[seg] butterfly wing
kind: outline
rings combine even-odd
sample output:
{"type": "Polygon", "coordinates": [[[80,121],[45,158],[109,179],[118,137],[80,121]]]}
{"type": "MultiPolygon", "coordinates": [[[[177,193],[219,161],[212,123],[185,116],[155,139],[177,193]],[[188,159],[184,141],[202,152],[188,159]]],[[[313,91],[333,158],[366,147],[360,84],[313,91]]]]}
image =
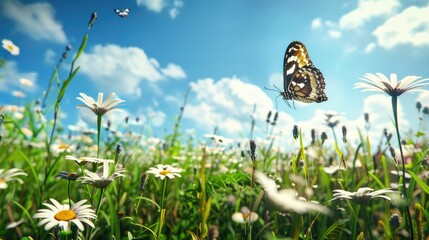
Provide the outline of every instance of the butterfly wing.
{"type": "MultiPolygon", "coordinates": [[[[290,43],[285,52],[284,59],[284,67],[283,71],[284,85],[284,90],[286,94],[289,93],[290,84],[292,80],[298,69],[302,68],[306,66],[311,66],[313,65],[310,59],[305,46],[302,42],[295,41],[290,43]]],[[[290,99],[292,98],[287,98],[290,99]]]]}
{"type": "Polygon", "coordinates": [[[306,48],[304,44],[295,40],[294,42],[290,43],[286,50],[284,58],[284,67],[283,71],[284,83],[284,91],[282,95],[285,100],[289,100],[293,99],[307,103],[314,102],[322,102],[328,100],[324,92],[325,86],[325,82],[322,73],[313,64],[309,56],[306,48]]]}
{"type": "Polygon", "coordinates": [[[324,92],[325,87],[325,83],[323,75],[320,70],[313,66],[308,66],[310,67],[299,68],[296,72],[292,78],[288,89],[290,93],[292,98],[302,102],[308,103],[315,102],[319,103],[327,100],[327,96],[324,92]]]}

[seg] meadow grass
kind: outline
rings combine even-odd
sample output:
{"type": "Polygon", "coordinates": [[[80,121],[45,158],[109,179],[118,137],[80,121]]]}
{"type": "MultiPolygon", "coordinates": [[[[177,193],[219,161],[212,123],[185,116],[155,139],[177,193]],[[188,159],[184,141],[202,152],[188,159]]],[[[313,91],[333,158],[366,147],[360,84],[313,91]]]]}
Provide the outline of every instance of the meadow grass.
{"type": "MultiPolygon", "coordinates": [[[[370,123],[363,129],[349,129],[342,127],[343,138],[339,141],[334,130],[340,126],[333,116],[327,115],[326,123],[333,133],[319,133],[313,129],[304,129],[291,125],[296,147],[286,151],[276,148],[274,135],[277,117],[272,120],[269,112],[265,128],[268,135],[265,140],[243,139],[226,143],[225,138],[212,134],[204,144],[180,131],[180,126],[183,112],[186,107],[188,91],[170,132],[162,139],[153,137],[143,124],[138,127],[130,125],[126,115],[115,131],[102,127],[105,112],[93,111],[97,118],[97,130],[67,133],[58,118],[62,99],[79,68],[73,65],[85,49],[94,20],[92,21],[72,62],[69,75],[62,81],[55,68],[45,96],[51,92],[51,87],[58,86],[56,100],[50,104],[44,97],[43,104],[31,102],[15,111],[2,108],[0,119],[0,238],[5,239],[427,239],[429,235],[427,206],[429,190],[428,181],[429,150],[425,124],[427,127],[427,111],[418,106],[420,129],[414,134],[400,135],[395,113],[396,134],[399,144],[392,141],[392,133],[385,131],[379,144],[368,138],[370,123]],[[40,210],[55,202],[48,199],[55,199],[64,208],[61,213],[51,217],[50,221],[66,222],[77,219],[82,219],[84,229],[73,223],[68,228],[56,222],[48,230],[40,218],[40,210]],[[347,142],[347,133],[357,130],[361,140],[357,143],[347,142]],[[77,208],[81,199],[91,206],[77,208]],[[304,139],[303,131],[310,133],[312,139],[304,139]],[[403,151],[402,146],[412,147],[413,151],[403,151]],[[86,217],[72,215],[84,211],[86,217]],[[327,138],[336,139],[328,145],[327,138]],[[58,85],[51,84],[56,78],[58,85]]],[[[251,137],[255,122],[251,121],[251,137]]]]}

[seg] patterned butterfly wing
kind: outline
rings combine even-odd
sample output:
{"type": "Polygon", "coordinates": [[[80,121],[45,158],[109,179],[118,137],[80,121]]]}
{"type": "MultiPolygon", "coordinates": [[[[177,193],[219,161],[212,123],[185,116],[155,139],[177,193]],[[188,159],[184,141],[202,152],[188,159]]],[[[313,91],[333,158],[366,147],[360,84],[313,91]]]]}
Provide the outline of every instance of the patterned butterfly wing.
{"type": "Polygon", "coordinates": [[[294,42],[290,43],[285,52],[283,73],[284,81],[284,91],[282,95],[285,100],[296,100],[307,103],[314,102],[322,102],[328,100],[324,92],[325,86],[325,82],[322,74],[313,64],[309,56],[306,48],[304,44],[295,40],[294,42]]]}

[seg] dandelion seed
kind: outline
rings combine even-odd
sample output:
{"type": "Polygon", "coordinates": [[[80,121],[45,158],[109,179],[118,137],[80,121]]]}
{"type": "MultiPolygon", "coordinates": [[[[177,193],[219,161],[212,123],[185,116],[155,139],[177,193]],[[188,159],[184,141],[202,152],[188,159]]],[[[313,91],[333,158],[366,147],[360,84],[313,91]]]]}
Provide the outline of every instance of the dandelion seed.
{"type": "Polygon", "coordinates": [[[6,171],[4,170],[6,169],[0,169],[0,189],[5,189],[8,187],[8,183],[13,181],[17,181],[18,183],[23,184],[24,182],[23,180],[18,177],[21,176],[27,176],[27,174],[20,169],[16,168],[12,168],[6,171]]]}
{"type": "Polygon", "coordinates": [[[55,199],[51,198],[50,201],[54,204],[46,203],[42,204],[50,209],[39,209],[33,218],[39,218],[43,219],[39,222],[38,226],[45,225],[44,229],[49,230],[57,226],[64,231],[69,231],[71,223],[77,226],[80,231],[84,231],[84,227],[83,222],[93,228],[95,227],[92,220],[94,220],[97,218],[94,210],[93,210],[91,205],[85,204],[86,200],[82,200],[76,203],[71,206],[71,208],[69,204],[61,204],[55,199]]]}
{"type": "Polygon", "coordinates": [[[99,93],[98,95],[97,102],[91,97],[90,97],[83,93],[79,93],[81,97],[76,98],[84,103],[84,105],[79,105],[76,107],[86,108],[90,109],[94,114],[98,116],[102,116],[106,114],[111,111],[118,110],[117,106],[122,103],[126,101],[118,98],[115,98],[116,94],[111,92],[103,102],[103,93],[99,93]]]}
{"type": "Polygon", "coordinates": [[[20,48],[14,44],[11,40],[5,39],[3,39],[2,42],[2,47],[8,51],[11,55],[19,55],[20,52],[20,48]]]}
{"type": "Polygon", "coordinates": [[[158,164],[157,167],[152,167],[145,173],[150,173],[155,175],[155,177],[159,178],[164,181],[165,177],[172,179],[176,177],[181,177],[180,172],[182,172],[182,169],[173,167],[174,166],[168,165],[158,164]]]}

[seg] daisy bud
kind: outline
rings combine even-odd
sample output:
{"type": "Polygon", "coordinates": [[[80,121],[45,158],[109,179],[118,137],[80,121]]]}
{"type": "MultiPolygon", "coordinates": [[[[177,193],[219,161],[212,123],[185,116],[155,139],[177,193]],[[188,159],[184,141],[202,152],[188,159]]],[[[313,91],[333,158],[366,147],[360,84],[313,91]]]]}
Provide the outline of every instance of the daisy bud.
{"type": "Polygon", "coordinates": [[[66,51],[68,51],[72,50],[72,47],[69,43],[66,47],[66,51]]]}
{"type": "Polygon", "coordinates": [[[326,132],[322,132],[321,136],[322,144],[328,139],[326,132]]]}
{"type": "Polygon", "coordinates": [[[396,161],[396,155],[395,151],[393,147],[390,147],[389,150],[393,159],[396,161]]]}
{"type": "Polygon", "coordinates": [[[294,125],[293,128],[293,136],[295,140],[298,138],[299,134],[298,126],[296,125],[294,125]]]}
{"type": "Polygon", "coordinates": [[[347,130],[346,126],[342,126],[343,141],[343,143],[347,143],[347,130]]]}
{"type": "Polygon", "coordinates": [[[392,214],[389,221],[390,225],[390,227],[393,231],[397,229],[401,226],[401,218],[398,214],[394,213],[395,214],[392,214]]]}
{"type": "Polygon", "coordinates": [[[120,144],[117,144],[116,151],[115,161],[116,161],[120,158],[119,157],[120,152],[121,154],[122,148],[120,144]]]}
{"type": "Polygon", "coordinates": [[[256,149],[256,144],[254,140],[250,140],[250,155],[253,162],[256,160],[256,153],[255,155],[256,149]]]}
{"type": "Polygon", "coordinates": [[[316,133],[315,134],[315,129],[311,129],[311,145],[314,145],[315,141],[316,133]]]}
{"type": "Polygon", "coordinates": [[[429,108],[428,107],[424,107],[422,111],[423,114],[429,115],[429,108]]]}
{"type": "Polygon", "coordinates": [[[422,107],[422,104],[418,101],[416,104],[416,107],[418,111],[419,113],[422,107]]]}
{"type": "Polygon", "coordinates": [[[274,118],[272,124],[273,126],[277,124],[276,123],[278,118],[278,112],[276,112],[274,116],[274,118]]]}
{"type": "Polygon", "coordinates": [[[273,112],[269,111],[267,116],[266,121],[268,123],[270,123],[270,120],[272,113],[273,112]]]}
{"type": "Polygon", "coordinates": [[[141,178],[140,187],[140,191],[143,192],[145,185],[147,181],[148,175],[149,174],[146,173],[142,174],[141,178]]]}
{"type": "Polygon", "coordinates": [[[68,57],[68,53],[66,52],[64,52],[62,56],[62,59],[66,59],[68,57]]]}
{"type": "Polygon", "coordinates": [[[137,124],[139,121],[139,117],[135,117],[137,118],[135,120],[137,124]]]}
{"type": "Polygon", "coordinates": [[[129,119],[128,115],[126,118],[125,116],[125,123],[128,124],[129,119]]]}
{"type": "Polygon", "coordinates": [[[91,27],[92,29],[92,27],[94,23],[97,18],[97,13],[95,12],[93,12],[91,16],[91,18],[88,24],[88,31],[91,27]]]}
{"type": "Polygon", "coordinates": [[[368,113],[364,113],[364,118],[366,123],[369,124],[369,114],[368,113]]]}

